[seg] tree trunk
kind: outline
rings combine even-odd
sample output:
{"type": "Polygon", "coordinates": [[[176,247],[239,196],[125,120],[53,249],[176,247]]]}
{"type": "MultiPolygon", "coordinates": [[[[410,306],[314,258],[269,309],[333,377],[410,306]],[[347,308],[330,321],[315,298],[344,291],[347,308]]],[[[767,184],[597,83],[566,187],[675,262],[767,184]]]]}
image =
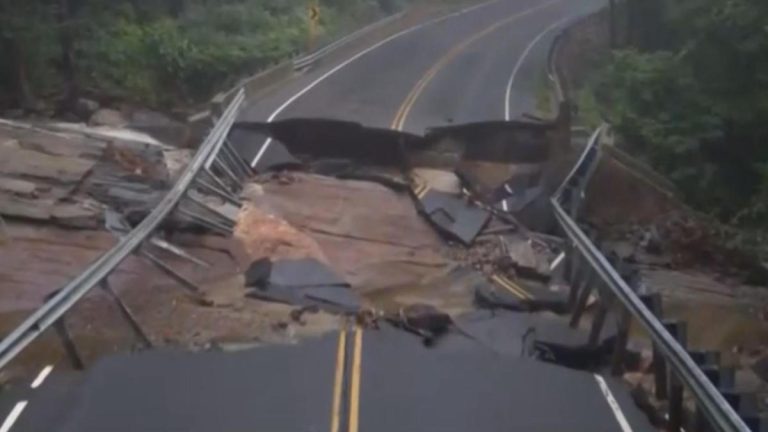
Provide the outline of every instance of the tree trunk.
{"type": "Polygon", "coordinates": [[[80,94],[80,90],[76,70],[76,66],[74,50],[74,33],[75,11],[73,3],[78,0],[59,0],[59,7],[57,19],[59,26],[59,41],[61,52],[61,71],[64,82],[64,94],[59,109],[61,111],[72,111],[80,94]]]}
{"type": "Polygon", "coordinates": [[[172,17],[177,18],[181,16],[184,12],[186,8],[185,0],[170,0],[168,4],[169,9],[168,12],[172,17]]]}
{"type": "Polygon", "coordinates": [[[616,9],[615,0],[609,0],[609,38],[610,48],[614,50],[617,46],[616,25],[616,9]]]}
{"type": "Polygon", "coordinates": [[[627,44],[630,46],[637,46],[638,40],[637,34],[638,32],[637,25],[638,19],[637,15],[638,13],[637,0],[627,0],[627,44]]]}
{"type": "Polygon", "coordinates": [[[23,109],[28,110],[34,109],[35,105],[35,99],[32,92],[28,77],[26,63],[23,49],[17,40],[13,36],[3,35],[0,38],[0,42],[3,46],[3,51],[7,53],[9,58],[7,66],[12,80],[11,85],[15,92],[14,96],[17,105],[23,109]]]}

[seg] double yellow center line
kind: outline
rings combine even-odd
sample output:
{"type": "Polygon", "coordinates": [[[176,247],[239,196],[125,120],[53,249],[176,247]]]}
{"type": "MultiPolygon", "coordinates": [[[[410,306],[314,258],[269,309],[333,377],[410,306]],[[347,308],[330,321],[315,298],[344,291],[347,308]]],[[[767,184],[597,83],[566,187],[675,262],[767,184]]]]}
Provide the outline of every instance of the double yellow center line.
{"type": "MultiPolygon", "coordinates": [[[[359,412],[362,354],[363,330],[358,324],[354,329],[354,338],[352,342],[352,358],[348,360],[348,336],[349,330],[345,327],[339,332],[334,380],[331,425],[331,432],[341,432],[344,426],[342,422],[347,419],[345,432],[359,432],[359,412]],[[349,396],[345,402],[345,395],[349,396]]],[[[539,10],[563,1],[564,0],[552,0],[508,17],[469,37],[453,47],[430,68],[413,87],[397,111],[391,125],[391,129],[402,130],[406,120],[412,108],[426,87],[442,69],[462,51],[481,38],[502,27],[539,10]]],[[[533,297],[523,289],[505,277],[496,275],[492,279],[515,295],[523,299],[530,299],[533,297]]],[[[420,199],[430,188],[422,184],[417,187],[414,192],[420,199]]]]}
{"type": "Polygon", "coordinates": [[[462,51],[475,42],[485,36],[500,28],[537,11],[563,1],[564,0],[551,0],[526,10],[510,16],[502,20],[497,22],[481,31],[474,34],[460,43],[454,46],[429,69],[421,78],[411,90],[397,111],[392,123],[391,128],[399,131],[403,129],[406,120],[413,106],[426,87],[438,73],[442,69],[462,51]]]}
{"type": "Polygon", "coordinates": [[[339,333],[334,381],[331,423],[331,432],[359,432],[359,407],[362,357],[363,328],[356,324],[354,331],[351,365],[349,364],[347,338],[348,331],[345,325],[339,333]],[[348,388],[348,398],[345,402],[345,388],[348,388]],[[343,429],[343,420],[347,420],[346,429],[343,429]],[[348,373],[346,368],[350,366],[348,373]]]}
{"type": "Polygon", "coordinates": [[[523,300],[532,300],[533,296],[524,289],[514,282],[506,277],[502,275],[496,275],[491,276],[491,280],[495,282],[499,285],[506,289],[514,295],[519,298],[523,300]]]}

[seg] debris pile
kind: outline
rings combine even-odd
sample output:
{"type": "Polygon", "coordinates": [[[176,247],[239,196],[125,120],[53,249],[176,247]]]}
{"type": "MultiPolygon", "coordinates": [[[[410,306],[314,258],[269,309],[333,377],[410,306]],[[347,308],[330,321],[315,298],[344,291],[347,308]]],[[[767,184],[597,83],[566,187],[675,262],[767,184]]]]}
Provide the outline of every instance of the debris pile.
{"type": "Polygon", "coordinates": [[[94,228],[100,225],[104,208],[109,207],[128,213],[145,214],[162,197],[169,186],[169,177],[163,154],[168,149],[151,138],[140,134],[122,134],[100,130],[84,129],[80,130],[54,126],[38,127],[3,121],[0,125],[0,216],[55,224],[69,227],[94,228]]]}
{"type": "MultiPolygon", "coordinates": [[[[476,308],[530,310],[564,300],[550,268],[561,247],[557,239],[528,230],[515,216],[544,195],[541,166],[545,161],[546,128],[537,125],[521,134],[507,123],[474,125],[431,131],[424,137],[341,122],[317,120],[293,120],[268,124],[235,125],[228,142],[253,167],[253,174],[241,193],[242,207],[209,202],[212,198],[191,190],[188,197],[224,214],[233,222],[232,239],[206,235],[207,228],[190,232],[176,220],[147,242],[145,251],[167,264],[162,271],[144,271],[141,261],[131,257],[127,274],[113,277],[115,289],[151,339],[196,346],[242,341],[291,340],[295,332],[312,333],[303,323],[318,323],[324,332],[341,316],[355,316],[363,326],[389,321],[434,343],[448,333],[462,332],[455,319],[476,308]],[[201,245],[214,239],[227,242],[215,248],[201,245]],[[195,241],[179,241],[185,235],[193,236],[195,241]]],[[[31,220],[81,228],[89,226],[101,241],[63,276],[64,281],[133,227],[166,193],[189,153],[162,145],[148,137],[100,129],[62,127],[47,130],[1,124],[0,135],[0,214],[13,222],[12,232],[19,242],[17,221],[31,220]]],[[[80,307],[101,320],[107,309],[95,298],[80,307]]],[[[86,320],[74,319],[74,335],[95,335],[86,320]]],[[[60,286],[60,281],[39,285],[60,286]]]]}
{"type": "Polygon", "coordinates": [[[519,134],[508,124],[479,124],[431,131],[424,137],[363,127],[347,122],[296,119],[278,122],[236,124],[231,137],[236,149],[254,155],[255,178],[244,194],[246,201],[235,231],[256,261],[245,274],[248,297],[346,313],[370,311],[419,333],[404,313],[416,304],[442,315],[446,308],[458,314],[477,306],[518,310],[528,310],[566,301],[563,287],[553,282],[551,265],[561,250],[561,239],[528,230],[514,216],[543,194],[542,178],[546,128],[540,125],[519,134]],[[298,279],[284,285],[271,280],[276,269],[292,265],[298,279]],[[322,268],[335,276],[313,286],[311,268],[322,268]],[[446,304],[445,300],[456,280],[463,283],[456,293],[458,304],[446,304]]]}
{"type": "Polygon", "coordinates": [[[648,225],[633,225],[615,228],[603,234],[613,243],[624,243],[629,245],[618,252],[625,259],[639,264],[670,269],[701,269],[718,273],[721,277],[733,279],[738,282],[750,284],[763,284],[768,282],[768,266],[761,262],[759,251],[745,246],[750,243],[755,243],[755,239],[745,240],[744,233],[714,223],[710,223],[694,216],[680,213],[672,213],[658,219],[655,223],[648,225]]]}

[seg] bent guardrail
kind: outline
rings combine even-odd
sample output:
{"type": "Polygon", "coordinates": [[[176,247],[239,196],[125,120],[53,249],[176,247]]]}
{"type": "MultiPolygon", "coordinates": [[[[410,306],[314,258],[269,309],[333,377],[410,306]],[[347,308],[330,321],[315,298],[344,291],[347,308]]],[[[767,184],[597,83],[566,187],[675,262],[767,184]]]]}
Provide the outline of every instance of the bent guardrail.
{"type": "MultiPolygon", "coordinates": [[[[141,246],[159,226],[164,219],[177,209],[186,218],[193,222],[208,226],[212,225],[225,230],[229,225],[200,204],[198,200],[194,209],[186,208],[187,202],[196,199],[189,193],[193,185],[203,191],[231,200],[238,201],[235,194],[239,180],[248,174],[245,162],[239,163],[237,154],[225,139],[244,100],[244,91],[240,90],[199,148],[195,156],[166,195],[150,213],[134,229],[122,236],[117,245],[101,256],[77,277],[55,293],[38,309],[0,342],[0,368],[4,367],[43,332],[63,317],[66,312],[98,284],[102,284],[111,295],[116,295],[106,284],[107,277],[130,253],[139,252],[166,272],[173,272],[149,253],[139,250],[141,246]]],[[[132,325],[136,324],[127,308],[118,300],[120,308],[132,325]]],[[[172,277],[184,279],[175,273],[172,277]]],[[[189,289],[189,281],[183,281],[189,289]]]]}
{"type": "Polygon", "coordinates": [[[685,348],[684,329],[679,323],[663,323],[654,311],[652,296],[635,292],[614,267],[576,223],[576,219],[586,186],[600,156],[599,139],[606,126],[601,126],[592,136],[578,161],[559,189],[551,200],[555,215],[569,242],[569,249],[566,255],[566,277],[572,286],[569,304],[573,313],[571,325],[576,326],[592,291],[596,290],[601,302],[590,333],[590,341],[595,342],[609,309],[619,309],[619,331],[613,359],[614,371],[621,371],[616,367],[621,358],[621,353],[626,349],[630,320],[638,322],[650,337],[654,345],[654,363],[657,385],[657,397],[668,398],[670,403],[668,418],[671,430],[680,430],[682,425],[683,399],[683,388],[687,389],[694,397],[697,407],[695,420],[701,424],[707,423],[719,431],[750,431],[745,421],[716,386],[715,373],[707,373],[685,348]],[[669,365],[669,375],[665,370],[664,365],[669,365]],[[664,395],[658,395],[663,388],[664,395]]]}

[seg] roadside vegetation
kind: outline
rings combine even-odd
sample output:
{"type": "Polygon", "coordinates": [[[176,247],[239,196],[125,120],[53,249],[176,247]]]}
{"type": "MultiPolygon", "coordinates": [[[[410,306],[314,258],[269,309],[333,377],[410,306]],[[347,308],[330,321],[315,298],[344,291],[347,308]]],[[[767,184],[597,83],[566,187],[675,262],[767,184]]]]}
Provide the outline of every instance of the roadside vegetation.
{"type": "MultiPolygon", "coordinates": [[[[305,51],[308,43],[308,0],[0,0],[0,112],[14,109],[18,112],[60,115],[73,110],[78,99],[84,96],[103,101],[108,100],[127,101],[160,108],[168,108],[202,101],[238,78],[305,51]]],[[[322,43],[403,8],[409,0],[320,0],[321,15],[317,33],[317,44],[322,43]]]]}
{"type": "Polygon", "coordinates": [[[614,50],[580,96],[580,109],[589,117],[596,112],[611,123],[622,138],[622,145],[631,153],[642,158],[673,182],[689,204],[733,226],[764,231],[768,225],[768,58],[768,3],[763,0],[629,0],[616,6],[614,16],[614,50]]]}

